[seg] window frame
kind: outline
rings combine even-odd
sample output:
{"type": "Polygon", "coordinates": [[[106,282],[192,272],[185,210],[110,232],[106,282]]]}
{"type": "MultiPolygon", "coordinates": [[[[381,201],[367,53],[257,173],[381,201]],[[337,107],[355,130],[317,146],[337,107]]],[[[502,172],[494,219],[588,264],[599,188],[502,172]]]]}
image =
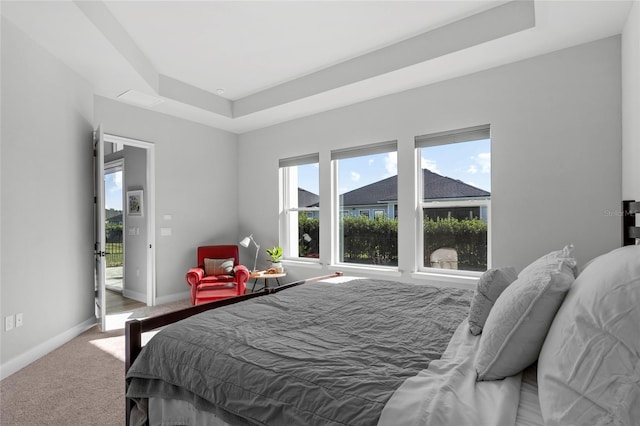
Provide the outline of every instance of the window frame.
{"type": "MultiPolygon", "coordinates": [[[[392,152],[398,152],[398,143],[396,139],[382,142],[335,150],[331,151],[330,159],[331,171],[331,195],[332,199],[331,208],[331,267],[338,267],[346,271],[354,271],[359,272],[365,270],[375,270],[378,275],[400,276],[399,268],[400,260],[398,257],[398,266],[381,265],[342,262],[341,257],[342,249],[341,244],[342,238],[340,234],[340,224],[345,211],[340,203],[339,182],[339,160],[392,152]]],[[[359,217],[361,209],[356,208],[359,217]]],[[[398,233],[398,241],[401,239],[398,233]]]]}
{"type": "Polygon", "coordinates": [[[448,276],[466,278],[476,278],[482,275],[482,271],[457,270],[436,268],[425,265],[424,246],[424,208],[470,207],[486,207],[487,211],[487,270],[491,269],[492,228],[491,197],[461,200],[424,200],[424,187],[422,167],[422,154],[421,149],[436,146],[461,143],[487,139],[491,140],[489,125],[482,125],[451,131],[441,132],[428,135],[415,136],[415,145],[416,199],[416,216],[415,221],[416,225],[415,270],[417,274],[430,275],[441,277],[448,276]]]}
{"type": "MultiPolygon", "coordinates": [[[[313,264],[319,264],[322,248],[318,240],[318,258],[299,256],[298,246],[299,234],[298,236],[299,212],[318,212],[318,220],[320,220],[321,213],[321,207],[299,207],[298,202],[298,184],[293,186],[292,175],[292,167],[314,164],[319,164],[319,153],[283,159],[279,160],[279,169],[278,167],[280,193],[279,202],[280,206],[279,223],[279,243],[283,250],[283,259],[286,261],[292,261],[313,264]],[[296,206],[292,208],[292,202],[295,198],[296,206]]],[[[320,174],[318,171],[318,184],[320,184],[320,174]]]]}

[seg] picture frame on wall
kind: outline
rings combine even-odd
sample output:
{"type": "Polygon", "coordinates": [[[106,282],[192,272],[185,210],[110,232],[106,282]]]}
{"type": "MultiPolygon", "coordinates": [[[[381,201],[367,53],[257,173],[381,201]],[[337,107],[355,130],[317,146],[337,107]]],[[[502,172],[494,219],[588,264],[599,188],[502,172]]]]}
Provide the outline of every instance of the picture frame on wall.
{"type": "Polygon", "coordinates": [[[132,190],[127,192],[127,216],[143,216],[143,190],[132,190]]]}

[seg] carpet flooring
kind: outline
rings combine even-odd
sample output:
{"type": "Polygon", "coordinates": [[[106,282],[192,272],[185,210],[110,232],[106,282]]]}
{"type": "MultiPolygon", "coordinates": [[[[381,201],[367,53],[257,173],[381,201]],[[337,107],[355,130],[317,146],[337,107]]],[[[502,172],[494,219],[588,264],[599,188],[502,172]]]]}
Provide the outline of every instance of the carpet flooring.
{"type": "MultiPolygon", "coordinates": [[[[4,426],[66,425],[123,425],[125,421],[124,406],[124,352],[125,346],[123,329],[115,330],[102,333],[95,326],[84,333],[19,371],[0,381],[0,424],[4,426]]],[[[161,314],[190,306],[189,300],[153,307],[144,307],[128,313],[128,318],[142,318],[161,314]]]]}

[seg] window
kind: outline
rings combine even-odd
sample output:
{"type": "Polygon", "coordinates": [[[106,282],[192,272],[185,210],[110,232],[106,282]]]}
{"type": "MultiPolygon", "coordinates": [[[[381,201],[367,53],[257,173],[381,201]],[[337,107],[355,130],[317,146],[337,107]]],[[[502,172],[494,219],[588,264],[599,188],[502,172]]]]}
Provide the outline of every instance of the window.
{"type": "Polygon", "coordinates": [[[398,254],[397,219],[376,213],[380,210],[393,213],[397,204],[397,143],[393,141],[364,147],[333,151],[331,155],[334,177],[334,193],[338,194],[338,201],[334,215],[337,225],[333,235],[334,257],[336,262],[363,265],[398,266],[398,254]],[[350,214],[339,214],[348,210],[350,214]]]}
{"type": "Polygon", "coordinates": [[[319,258],[319,218],[320,208],[319,185],[319,155],[313,155],[280,160],[281,197],[280,228],[280,239],[285,258],[297,258],[314,259],[319,258]]]}
{"type": "Polygon", "coordinates": [[[456,131],[416,137],[415,142],[420,160],[419,195],[421,211],[417,222],[421,228],[420,236],[422,241],[418,250],[422,269],[433,268],[455,269],[465,271],[485,271],[489,266],[489,242],[491,183],[491,147],[489,126],[479,126],[456,131]]]}

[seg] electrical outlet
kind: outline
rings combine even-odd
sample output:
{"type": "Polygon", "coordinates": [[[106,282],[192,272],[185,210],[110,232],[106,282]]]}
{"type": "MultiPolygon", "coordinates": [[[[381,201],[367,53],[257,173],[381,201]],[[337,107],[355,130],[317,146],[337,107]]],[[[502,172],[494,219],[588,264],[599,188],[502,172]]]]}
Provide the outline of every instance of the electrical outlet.
{"type": "Polygon", "coordinates": [[[15,318],[14,315],[10,315],[10,316],[5,317],[5,331],[9,331],[13,329],[14,327],[15,318]]]}
{"type": "Polygon", "coordinates": [[[23,324],[23,313],[17,313],[16,315],[15,324],[16,328],[19,327],[21,327],[23,324]]]}

